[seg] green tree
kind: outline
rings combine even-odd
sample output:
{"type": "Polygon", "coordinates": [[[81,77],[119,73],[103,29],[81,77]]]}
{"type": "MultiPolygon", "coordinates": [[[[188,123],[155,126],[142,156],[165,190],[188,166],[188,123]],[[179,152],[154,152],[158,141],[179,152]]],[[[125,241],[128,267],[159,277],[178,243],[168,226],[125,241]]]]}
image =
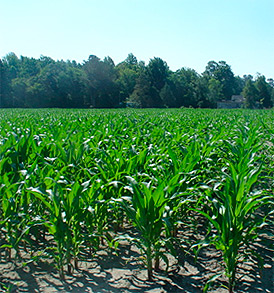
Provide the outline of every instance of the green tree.
{"type": "Polygon", "coordinates": [[[243,79],[244,83],[248,82],[246,81],[249,80],[253,81],[253,76],[249,74],[247,75],[243,75],[243,79]]]}
{"type": "Polygon", "coordinates": [[[120,102],[124,103],[130,96],[133,92],[136,84],[137,79],[140,74],[140,72],[144,70],[144,68],[138,64],[137,58],[131,53],[130,53],[126,59],[122,62],[116,66],[117,77],[116,82],[117,87],[119,92],[119,102],[120,102]]]}
{"type": "Polygon", "coordinates": [[[245,81],[244,78],[243,78],[239,76],[235,76],[235,94],[240,94],[242,92],[245,85],[245,81]]]}
{"type": "Polygon", "coordinates": [[[5,64],[0,58],[0,108],[8,107],[9,106],[10,94],[11,90],[10,85],[10,80],[8,76],[8,70],[6,62],[5,64]]]}
{"type": "Polygon", "coordinates": [[[198,102],[202,100],[200,86],[201,85],[199,81],[200,77],[198,73],[194,70],[189,68],[183,68],[181,69],[176,71],[172,76],[172,78],[176,86],[176,90],[175,94],[176,98],[176,103],[177,107],[198,107],[198,102]]]}
{"type": "Polygon", "coordinates": [[[167,107],[176,107],[176,95],[175,97],[176,90],[175,85],[172,80],[168,80],[165,84],[163,88],[161,89],[160,93],[160,97],[164,106],[167,107]]]}
{"type": "Polygon", "coordinates": [[[31,107],[37,108],[44,107],[60,107],[62,101],[58,101],[57,90],[58,92],[58,84],[57,80],[58,70],[58,66],[56,62],[47,64],[45,67],[42,67],[40,73],[36,76],[28,80],[28,84],[26,102],[26,106],[31,107]]]}
{"type": "Polygon", "coordinates": [[[223,96],[227,99],[231,99],[231,96],[236,93],[237,87],[237,83],[233,73],[230,66],[224,61],[219,61],[218,63],[214,61],[210,61],[207,65],[205,70],[206,71],[202,74],[209,79],[213,78],[217,80],[221,83],[222,87],[222,92],[223,96]]]}
{"type": "Polygon", "coordinates": [[[41,69],[39,60],[33,59],[35,58],[30,58],[22,56],[20,58],[20,71],[19,73],[20,77],[25,78],[33,77],[39,74],[41,69]]]}
{"type": "Polygon", "coordinates": [[[41,55],[41,56],[38,61],[39,61],[39,64],[41,68],[43,68],[49,65],[50,64],[54,64],[55,62],[53,59],[47,56],[45,56],[41,55]]]}
{"type": "Polygon", "coordinates": [[[55,62],[50,61],[42,65],[39,74],[31,77],[26,81],[27,85],[25,106],[30,107],[48,107],[71,108],[85,107],[85,101],[87,94],[87,81],[84,72],[76,65],[74,63],[61,61],[55,62]]]}
{"type": "Polygon", "coordinates": [[[18,77],[20,72],[21,66],[19,58],[13,53],[9,53],[3,58],[2,62],[3,68],[2,66],[3,75],[2,80],[3,78],[3,83],[2,88],[3,86],[3,91],[2,102],[4,107],[14,107],[16,106],[16,102],[14,99],[12,84],[12,80],[18,77]]]}
{"type": "Polygon", "coordinates": [[[213,105],[216,107],[217,101],[220,101],[225,98],[222,89],[222,85],[220,81],[216,79],[212,78],[208,80],[208,99],[211,103],[213,105]]]}
{"type": "Polygon", "coordinates": [[[273,105],[272,101],[271,100],[271,93],[272,89],[270,85],[266,82],[265,77],[266,76],[260,76],[256,79],[255,86],[258,92],[258,97],[263,107],[268,108],[272,107],[273,105]]]}
{"type": "Polygon", "coordinates": [[[253,82],[249,79],[248,79],[243,89],[243,90],[242,94],[245,100],[245,107],[248,108],[256,108],[256,104],[258,97],[258,92],[253,82]]]}
{"type": "Polygon", "coordinates": [[[23,78],[17,78],[13,79],[11,84],[12,90],[12,97],[13,105],[11,106],[19,108],[20,107],[25,107],[26,105],[26,100],[27,84],[27,80],[23,78]]]}
{"type": "Polygon", "coordinates": [[[155,102],[153,98],[158,93],[155,93],[155,88],[152,87],[147,73],[145,71],[140,73],[139,77],[137,78],[135,87],[133,92],[129,98],[128,101],[129,104],[135,107],[142,108],[148,108],[155,107],[155,102]]]}
{"type": "Polygon", "coordinates": [[[129,65],[135,66],[139,63],[138,62],[137,58],[131,53],[130,52],[125,60],[125,64],[126,63],[129,65]]]}
{"type": "Polygon", "coordinates": [[[8,69],[9,78],[12,79],[17,78],[19,74],[21,69],[21,64],[20,60],[16,55],[15,53],[8,53],[3,59],[3,63],[5,63],[8,69]]]}
{"type": "Polygon", "coordinates": [[[114,63],[110,57],[105,58],[102,62],[96,55],[90,55],[88,61],[84,62],[83,68],[86,73],[88,82],[89,92],[89,96],[90,96],[88,104],[91,106],[98,108],[109,108],[113,107],[118,106],[119,102],[119,98],[118,89],[115,84],[116,76],[115,66],[114,63]]]}
{"type": "Polygon", "coordinates": [[[153,86],[159,91],[163,88],[166,82],[169,75],[169,69],[167,63],[160,58],[156,57],[152,59],[151,59],[147,67],[148,74],[150,78],[152,86],[153,86]]]}
{"type": "Polygon", "coordinates": [[[0,57],[0,108],[4,107],[3,106],[3,87],[4,89],[3,82],[4,78],[3,77],[5,72],[4,70],[4,66],[0,57]]]}
{"type": "Polygon", "coordinates": [[[268,80],[267,78],[267,82],[268,84],[270,89],[271,97],[272,105],[274,105],[274,80],[273,78],[269,78],[268,80]]]}

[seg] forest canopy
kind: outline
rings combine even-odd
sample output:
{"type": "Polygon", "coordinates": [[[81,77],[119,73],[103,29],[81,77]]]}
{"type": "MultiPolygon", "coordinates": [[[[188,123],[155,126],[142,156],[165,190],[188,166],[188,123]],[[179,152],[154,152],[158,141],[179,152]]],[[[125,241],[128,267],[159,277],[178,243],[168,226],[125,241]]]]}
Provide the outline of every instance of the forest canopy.
{"type": "Polygon", "coordinates": [[[81,64],[74,61],[54,60],[50,57],[42,56],[38,59],[21,56],[17,57],[13,52],[0,59],[0,108],[111,108],[126,107],[149,108],[179,107],[208,108],[216,108],[218,101],[231,100],[232,95],[241,95],[245,98],[244,107],[249,108],[268,108],[273,106],[274,94],[274,83],[273,79],[266,80],[265,76],[259,74],[255,79],[252,75],[235,76],[230,66],[224,61],[209,61],[203,73],[199,75],[195,70],[188,68],[181,68],[173,73],[165,61],[158,57],[151,58],[147,66],[143,61],[139,61],[131,52],[124,61],[116,65],[110,57],[106,57],[102,60],[95,55],[91,55],[81,64]]]}

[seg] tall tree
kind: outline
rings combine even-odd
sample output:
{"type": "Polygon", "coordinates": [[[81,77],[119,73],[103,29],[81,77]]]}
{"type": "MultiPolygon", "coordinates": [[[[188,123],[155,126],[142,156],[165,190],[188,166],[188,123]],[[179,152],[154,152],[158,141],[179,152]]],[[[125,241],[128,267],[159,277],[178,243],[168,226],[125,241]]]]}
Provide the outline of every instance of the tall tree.
{"type": "Polygon", "coordinates": [[[9,100],[11,89],[10,84],[10,80],[8,76],[8,68],[4,62],[0,59],[0,108],[8,107],[10,102],[9,100]]]}
{"type": "Polygon", "coordinates": [[[220,81],[216,79],[212,78],[210,78],[208,82],[208,99],[212,105],[214,105],[215,108],[217,104],[217,101],[220,101],[225,98],[224,93],[223,95],[222,85],[220,81]]]}
{"type": "Polygon", "coordinates": [[[152,86],[153,86],[159,91],[162,89],[166,82],[169,74],[169,69],[167,63],[160,58],[156,57],[152,59],[151,59],[147,67],[148,75],[149,75],[152,86]]]}
{"type": "Polygon", "coordinates": [[[219,61],[218,63],[214,61],[210,61],[207,65],[204,73],[203,74],[204,76],[210,78],[208,79],[213,78],[217,80],[221,83],[223,96],[227,99],[231,99],[231,96],[236,93],[237,86],[235,78],[230,66],[224,61],[219,61]]]}
{"type": "Polygon", "coordinates": [[[130,52],[125,60],[125,64],[126,63],[129,65],[135,66],[139,63],[138,62],[137,58],[131,53],[130,52]]]}
{"type": "Polygon", "coordinates": [[[15,55],[17,54],[10,52],[12,53],[7,54],[3,59],[3,62],[6,63],[7,66],[9,71],[9,77],[10,79],[14,79],[14,78],[18,77],[19,73],[21,69],[21,64],[20,59],[15,55]]]}
{"type": "Polygon", "coordinates": [[[84,62],[83,68],[86,72],[89,85],[90,100],[89,105],[98,108],[108,108],[117,106],[119,103],[119,97],[118,90],[115,83],[116,75],[115,69],[114,67],[114,63],[110,57],[106,58],[102,62],[98,57],[94,55],[90,55],[88,61],[84,62]]]}
{"type": "Polygon", "coordinates": [[[6,107],[16,107],[16,103],[14,93],[13,95],[12,81],[19,76],[21,68],[21,63],[19,59],[16,55],[15,53],[9,53],[3,58],[2,62],[4,70],[4,87],[3,91],[4,97],[2,102],[5,108],[6,107]]]}
{"type": "Polygon", "coordinates": [[[141,71],[146,70],[141,66],[140,66],[136,58],[131,52],[126,59],[122,62],[116,66],[117,77],[116,82],[117,87],[119,92],[119,102],[123,103],[127,100],[128,100],[130,96],[133,92],[135,87],[138,76],[140,75],[141,71]]]}
{"type": "Polygon", "coordinates": [[[181,69],[176,71],[173,75],[173,79],[175,83],[176,87],[176,101],[177,107],[198,107],[198,102],[201,98],[200,96],[199,81],[200,77],[198,73],[194,70],[189,68],[183,68],[181,69]]]}
{"type": "Polygon", "coordinates": [[[155,101],[154,96],[159,93],[157,93],[154,87],[152,87],[147,73],[146,71],[142,71],[136,81],[136,85],[135,85],[133,93],[131,95],[128,100],[128,103],[132,106],[140,108],[150,108],[155,107],[155,101]]]}
{"type": "Polygon", "coordinates": [[[26,102],[27,84],[27,79],[23,78],[14,78],[12,81],[11,85],[12,89],[12,101],[13,105],[12,106],[17,108],[26,106],[26,102]]]}
{"type": "Polygon", "coordinates": [[[256,108],[256,104],[258,97],[258,92],[253,82],[249,79],[248,79],[243,89],[243,90],[242,94],[245,100],[245,107],[248,108],[256,108]]]}
{"type": "Polygon", "coordinates": [[[160,97],[162,101],[164,107],[176,107],[176,88],[175,84],[172,79],[171,79],[167,81],[164,86],[161,90],[160,93],[160,97]]]}
{"type": "Polygon", "coordinates": [[[270,85],[266,82],[265,77],[266,76],[259,76],[256,80],[255,85],[258,92],[258,97],[263,107],[268,108],[272,107],[273,105],[272,101],[271,100],[271,92],[272,90],[270,85]]]}

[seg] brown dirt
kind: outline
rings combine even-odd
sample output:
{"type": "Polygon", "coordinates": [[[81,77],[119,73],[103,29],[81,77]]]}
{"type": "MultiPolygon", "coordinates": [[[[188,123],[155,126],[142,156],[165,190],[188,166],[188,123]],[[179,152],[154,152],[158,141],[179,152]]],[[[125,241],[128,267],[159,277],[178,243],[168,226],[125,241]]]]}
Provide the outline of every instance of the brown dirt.
{"type": "MultiPolygon", "coordinates": [[[[204,284],[215,273],[222,271],[220,254],[213,249],[206,249],[201,252],[196,264],[192,256],[179,255],[178,263],[174,257],[169,256],[170,266],[167,273],[165,270],[165,265],[161,264],[161,271],[154,274],[154,282],[148,282],[146,272],[140,260],[138,252],[136,248],[125,242],[118,247],[117,254],[109,249],[101,250],[93,258],[89,255],[81,255],[82,260],[79,263],[79,269],[73,272],[73,276],[66,276],[66,280],[61,283],[57,271],[49,261],[43,260],[32,262],[23,267],[23,262],[28,260],[28,254],[22,255],[23,260],[14,262],[8,262],[2,253],[0,266],[1,272],[1,282],[13,285],[11,292],[102,292],[148,292],[152,293],[161,292],[202,292],[204,284]]],[[[252,261],[239,268],[238,276],[242,278],[235,292],[263,292],[274,293],[274,279],[273,250],[263,248],[259,244],[258,248],[264,256],[265,260],[264,268],[261,273],[255,267],[252,261]]],[[[224,288],[216,287],[210,290],[217,293],[228,292],[224,288]]],[[[223,277],[222,284],[227,283],[223,277]]]]}

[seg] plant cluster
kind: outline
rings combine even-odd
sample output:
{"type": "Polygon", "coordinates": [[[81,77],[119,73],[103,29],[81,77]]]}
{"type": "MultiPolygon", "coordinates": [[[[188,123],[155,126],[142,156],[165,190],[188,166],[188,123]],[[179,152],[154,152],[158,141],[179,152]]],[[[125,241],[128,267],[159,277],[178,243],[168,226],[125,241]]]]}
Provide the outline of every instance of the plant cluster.
{"type": "MultiPolygon", "coordinates": [[[[1,249],[6,251],[7,257],[11,259],[13,250],[18,259],[24,249],[35,261],[41,258],[53,259],[61,279],[77,270],[81,253],[89,251],[91,257],[101,247],[117,248],[122,239],[138,247],[147,270],[148,279],[153,280],[154,270],[160,270],[160,260],[168,266],[168,254],[175,254],[179,250],[194,254],[207,245],[211,245],[221,252],[227,284],[222,283],[232,293],[236,285],[238,268],[248,258],[258,254],[253,245],[258,239],[259,233],[263,233],[273,206],[273,166],[274,144],[272,111],[250,111],[246,110],[228,111],[182,109],[172,110],[52,110],[10,110],[1,110],[0,151],[0,233],[1,249]],[[188,245],[179,230],[196,227],[197,221],[203,221],[204,238],[195,237],[188,245]],[[125,226],[137,232],[126,234],[125,226]]],[[[204,286],[206,287],[219,276],[215,276],[204,286]]],[[[191,233],[201,234],[194,228],[191,233]]]]}

